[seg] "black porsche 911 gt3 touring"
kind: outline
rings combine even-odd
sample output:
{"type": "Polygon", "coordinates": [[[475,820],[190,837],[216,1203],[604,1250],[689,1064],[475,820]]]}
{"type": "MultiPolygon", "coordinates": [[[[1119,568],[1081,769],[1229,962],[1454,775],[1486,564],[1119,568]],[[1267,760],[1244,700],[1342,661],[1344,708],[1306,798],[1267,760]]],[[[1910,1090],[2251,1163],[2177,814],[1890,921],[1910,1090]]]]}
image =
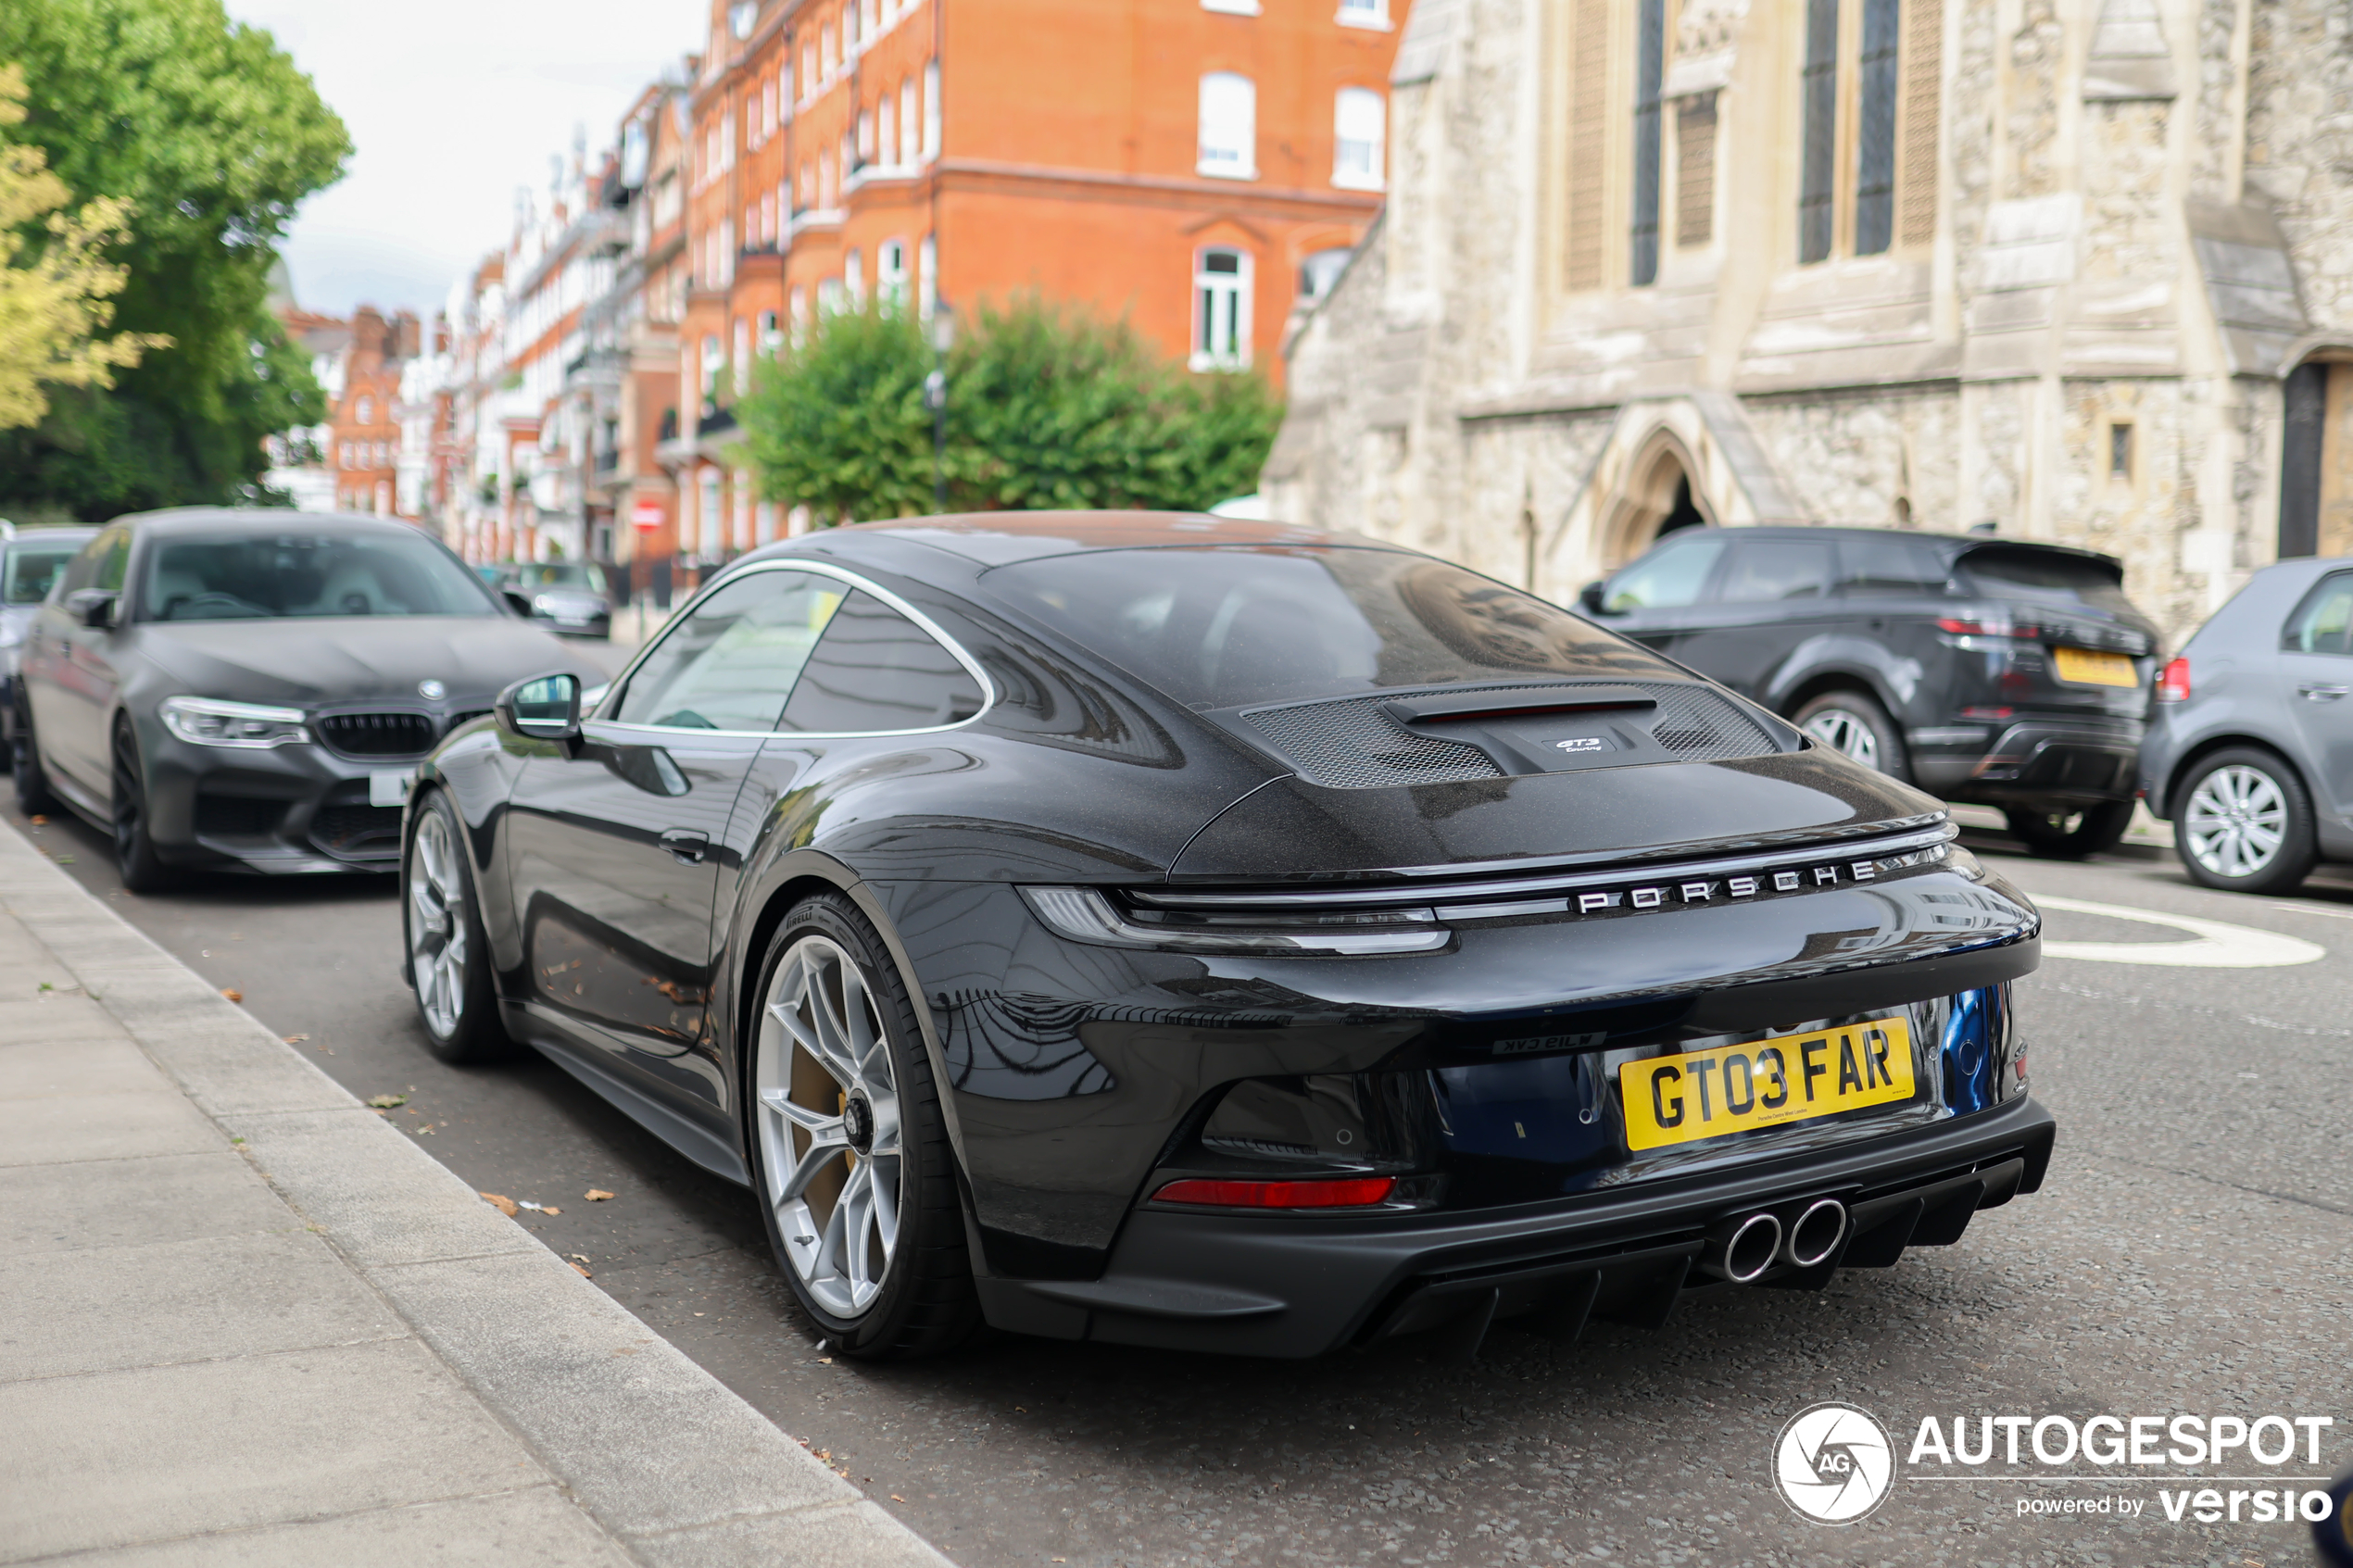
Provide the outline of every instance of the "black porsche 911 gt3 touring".
{"type": "Polygon", "coordinates": [[[585,714],[573,674],[526,681],[432,753],[409,800],[403,856],[406,966],[434,1048],[453,1060],[532,1044],[699,1163],[757,1190],[791,1288],[839,1352],[881,1358],[949,1348],[981,1322],[1036,1335],[1290,1357],[1416,1332],[1466,1356],[1500,1318],[1569,1338],[1592,1320],[1658,1323],[1684,1291],[1744,1284],[1818,1289],[1840,1268],[1886,1267],[2042,1181],[2055,1123],[2029,1096],[2009,985],[2038,962],[2039,915],[1961,847],[1935,801],[1818,746],[1765,711],[1558,608],[1440,560],[1367,540],[1251,521],[1143,513],[931,518],[822,532],[747,556],[710,583],[585,714]]]}

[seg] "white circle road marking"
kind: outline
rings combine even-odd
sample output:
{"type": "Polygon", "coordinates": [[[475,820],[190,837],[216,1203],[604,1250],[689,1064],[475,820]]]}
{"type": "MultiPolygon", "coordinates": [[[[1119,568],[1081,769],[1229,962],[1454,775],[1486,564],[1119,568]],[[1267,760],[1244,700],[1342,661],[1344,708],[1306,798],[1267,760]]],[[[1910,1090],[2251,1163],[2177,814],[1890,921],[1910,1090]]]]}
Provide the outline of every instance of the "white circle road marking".
{"type": "Polygon", "coordinates": [[[2193,940],[2145,944],[2045,941],[2041,950],[2048,956],[2086,960],[2163,966],[2214,968],[2286,967],[2316,961],[2326,956],[2327,948],[2302,939],[2258,928],[2144,909],[2038,895],[2032,899],[2038,907],[2171,927],[2192,933],[2193,940]]]}

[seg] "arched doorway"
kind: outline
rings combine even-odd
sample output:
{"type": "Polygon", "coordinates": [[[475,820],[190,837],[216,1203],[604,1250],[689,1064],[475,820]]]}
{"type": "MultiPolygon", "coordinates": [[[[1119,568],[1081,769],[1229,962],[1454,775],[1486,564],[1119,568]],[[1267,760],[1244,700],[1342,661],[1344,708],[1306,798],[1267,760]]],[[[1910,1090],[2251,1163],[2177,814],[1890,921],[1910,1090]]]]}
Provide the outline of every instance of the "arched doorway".
{"type": "Polygon", "coordinates": [[[1662,430],[1630,468],[1630,477],[1613,506],[1602,533],[1603,570],[1613,571],[1643,553],[1664,534],[1689,527],[1706,526],[1714,521],[1700,503],[1692,478],[1693,465],[1679,440],[1662,430]]]}

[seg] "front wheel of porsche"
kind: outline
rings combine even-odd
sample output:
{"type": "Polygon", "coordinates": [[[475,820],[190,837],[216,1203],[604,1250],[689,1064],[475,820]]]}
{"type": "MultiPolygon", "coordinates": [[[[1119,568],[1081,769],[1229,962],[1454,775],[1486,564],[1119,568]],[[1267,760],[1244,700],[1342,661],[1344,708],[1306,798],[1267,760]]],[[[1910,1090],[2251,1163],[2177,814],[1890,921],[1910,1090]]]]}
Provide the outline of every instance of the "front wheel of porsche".
{"type": "Polygon", "coordinates": [[[751,1148],[771,1239],[791,1287],[834,1352],[866,1359],[903,1359],[948,1350],[969,1336],[978,1320],[945,1123],[910,998],[869,922],[848,900],[829,894],[797,906],[773,938],[763,969],[760,1008],[751,1020],[751,1148]]]}

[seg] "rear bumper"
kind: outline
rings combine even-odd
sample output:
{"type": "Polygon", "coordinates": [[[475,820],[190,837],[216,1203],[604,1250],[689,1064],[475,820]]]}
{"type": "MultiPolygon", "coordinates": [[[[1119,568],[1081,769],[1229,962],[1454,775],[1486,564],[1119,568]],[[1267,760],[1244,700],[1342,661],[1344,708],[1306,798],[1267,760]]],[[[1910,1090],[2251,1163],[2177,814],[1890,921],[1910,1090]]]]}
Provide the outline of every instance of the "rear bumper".
{"type": "Polygon", "coordinates": [[[1277,1213],[1227,1215],[1144,1208],[1130,1215],[1101,1278],[1089,1281],[979,1280],[988,1321],[1019,1333],[1188,1350],[1299,1358],[1405,1333],[1439,1329],[1470,1347],[1491,1321],[1519,1317],[1556,1337],[1573,1338],[1590,1317],[1656,1327],[1690,1288],[1730,1288],[1695,1273],[1704,1231],[1728,1215],[1836,1197],[1847,1204],[1853,1223],[1831,1260],[1815,1268],[1768,1276],[1766,1285],[1818,1289],[1839,1267],[1892,1267],[1907,1247],[1956,1242],[1975,1212],[2040,1186],[2056,1135],[2053,1117],[2029,1098],[1998,1108],[1860,1144],[1550,1204],[1469,1215],[1311,1217],[1277,1213]]]}
{"type": "Polygon", "coordinates": [[[1949,798],[1997,805],[2033,803],[2088,805],[2133,798],[2143,727],[2138,721],[2112,721],[2093,724],[2079,721],[2037,720],[2012,723],[1981,754],[1914,754],[1914,774],[1922,787],[1949,798]]]}

